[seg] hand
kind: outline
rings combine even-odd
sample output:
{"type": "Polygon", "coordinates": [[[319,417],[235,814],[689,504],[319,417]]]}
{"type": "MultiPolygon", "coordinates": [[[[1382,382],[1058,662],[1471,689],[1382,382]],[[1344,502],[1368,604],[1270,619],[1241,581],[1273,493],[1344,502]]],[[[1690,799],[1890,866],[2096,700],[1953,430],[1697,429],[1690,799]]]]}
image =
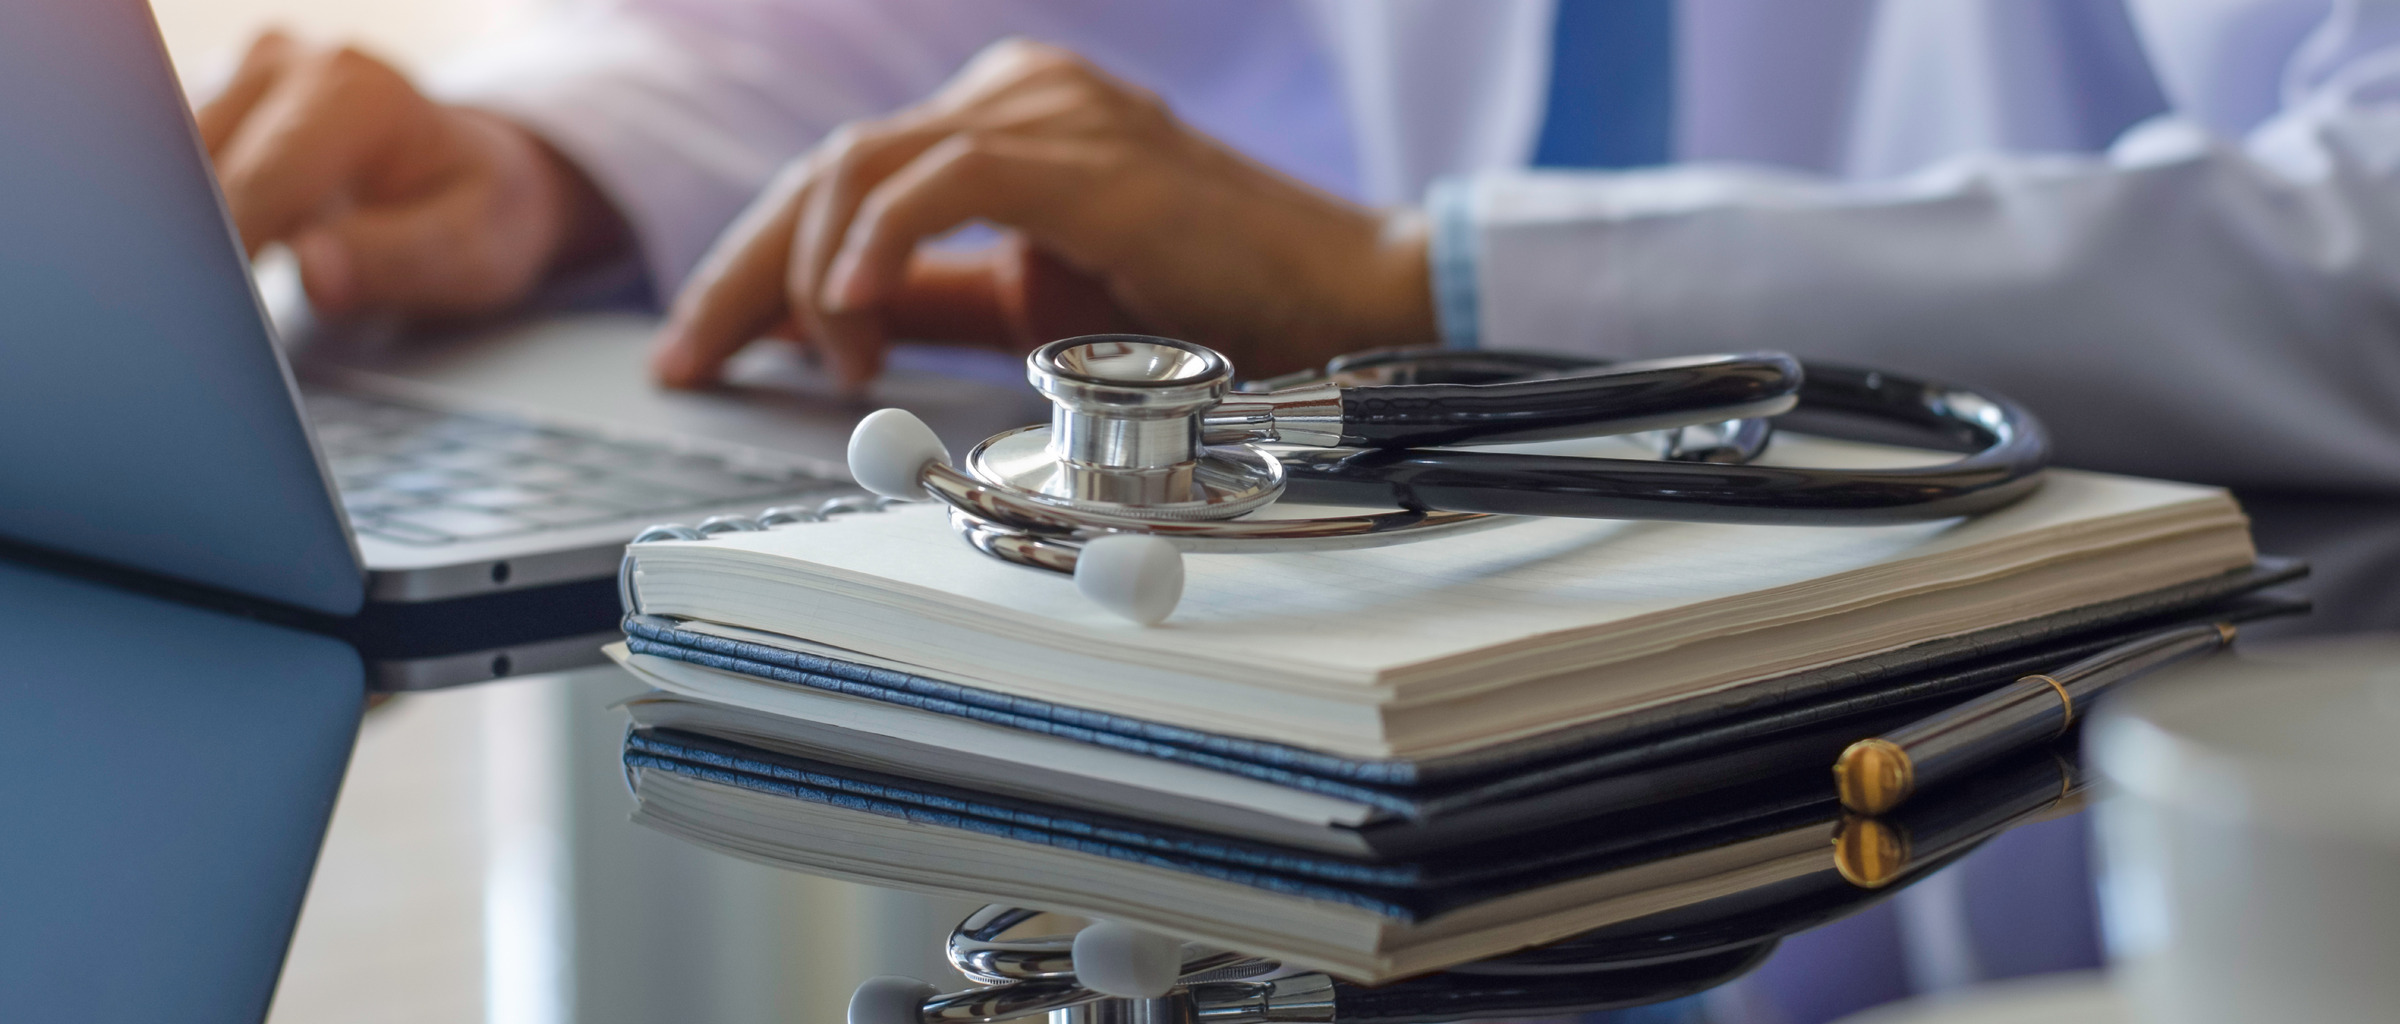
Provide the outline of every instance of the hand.
{"type": "Polygon", "coordinates": [[[662,381],[681,388],[711,384],[731,355],[762,334],[789,337],[814,347],[846,386],[857,389],[875,375],[888,339],[975,340],[1023,348],[1067,334],[1131,328],[1208,344],[1226,352],[1246,376],[1293,370],[1355,348],[1435,341],[1422,223],[1411,214],[1384,215],[1324,194],[1263,167],[1177,121],[1157,99],[1056,48],[1012,40],[989,47],[928,101],[888,117],[846,126],[794,164],[723,236],[674,303],[653,368],[662,381]],[[920,252],[919,244],[977,219],[1010,229],[1013,240],[997,251],[966,259],[920,252]]]}
{"type": "Polygon", "coordinates": [[[312,306],[330,315],[372,310],[427,316],[458,316],[492,311],[519,301],[561,263],[601,259],[624,238],[615,213],[578,171],[525,129],[490,113],[432,103],[392,66],[352,49],[312,49],[272,31],[255,41],[226,89],[197,111],[197,121],[244,244],[252,254],[273,241],[290,245],[312,306]]]}

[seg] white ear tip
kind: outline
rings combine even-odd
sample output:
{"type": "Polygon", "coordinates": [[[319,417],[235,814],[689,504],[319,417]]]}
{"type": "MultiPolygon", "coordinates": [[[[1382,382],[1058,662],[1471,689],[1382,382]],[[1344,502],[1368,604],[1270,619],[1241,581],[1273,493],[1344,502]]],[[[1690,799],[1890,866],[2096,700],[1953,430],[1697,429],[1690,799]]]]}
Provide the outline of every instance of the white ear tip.
{"type": "Polygon", "coordinates": [[[1177,940],[1105,920],[1091,925],[1077,933],[1072,944],[1072,959],[1077,983],[1088,989],[1119,998],[1156,998],[1166,995],[1181,977],[1181,943],[1177,940]]]}
{"type": "Polygon", "coordinates": [[[1153,625],[1167,618],[1179,603],[1184,583],[1182,557],[1172,544],[1158,537],[1141,534],[1110,534],[1082,544],[1074,574],[1078,590],[1088,599],[1129,620],[1144,625],[1153,625]]]}
{"type": "Polygon", "coordinates": [[[888,407],[869,414],[855,427],[847,449],[849,471],[860,486],[880,496],[906,500],[922,499],[927,497],[920,478],[927,462],[951,463],[949,452],[933,431],[919,418],[904,410],[888,407]]]}
{"type": "Polygon", "coordinates": [[[933,985],[913,978],[894,976],[876,976],[862,983],[855,991],[848,1004],[847,1024],[921,1024],[924,1003],[938,992],[933,985]]]}

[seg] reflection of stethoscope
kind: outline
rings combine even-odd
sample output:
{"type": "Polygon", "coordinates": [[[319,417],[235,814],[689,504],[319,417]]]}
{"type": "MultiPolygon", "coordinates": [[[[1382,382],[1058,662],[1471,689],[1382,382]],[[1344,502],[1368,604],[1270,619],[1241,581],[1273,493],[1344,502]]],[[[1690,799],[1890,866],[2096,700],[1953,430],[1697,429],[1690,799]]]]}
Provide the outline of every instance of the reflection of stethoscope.
{"type": "Polygon", "coordinates": [[[1498,525],[1520,515],[1812,525],[1863,525],[1938,519],[1981,512],[2012,502],[2037,487],[2047,456],[2044,431],[2026,410],[1997,395],[1840,367],[1801,365],[1777,353],[1616,363],[1532,353],[1389,351],[1339,359],[1324,372],[1270,391],[1234,391],[1231,365],[1215,351],[1187,342],[1136,335],[1102,335],[1051,342],[1028,357],[1029,379],[1054,405],[1052,423],[1003,432],[975,446],[961,471],[929,428],[904,410],[884,409],[862,420],[849,443],[849,467],[861,486],[888,497],[943,500],[954,524],[979,550],[1013,563],[1071,575],[1088,598],[1136,622],[1157,623],[1172,611],[1183,589],[1180,553],[1257,552],[1370,547],[1498,525]],[[1940,465],[1892,469],[1811,469],[1750,465],[1772,435],[1767,417],[1793,411],[1871,419],[1880,429],[1966,454],[1940,465]],[[1454,447],[1646,432],[1657,438],[1660,461],[1469,450],[1454,447]],[[1248,516],[1277,500],[1400,510],[1299,520],[1248,516]]]}
{"type": "MultiPolygon", "coordinates": [[[[1495,1017],[1562,1016],[1669,1000],[1715,987],[1755,969],[1786,936],[1850,915],[1891,895],[1894,889],[1861,890],[1827,870],[1619,923],[1550,945],[1369,988],[1275,961],[1103,922],[1069,934],[1021,935],[1043,918],[1036,911],[991,904],[968,916],[948,937],[947,958],[976,987],[946,995],[921,980],[889,976],[870,979],[855,991],[848,1010],[849,1024],[985,1024],[1049,1014],[1052,1021],[1205,1021],[1220,1024],[1401,1024],[1495,1017]]],[[[1956,860],[1953,852],[1910,873],[1912,879],[1956,860]]]]}

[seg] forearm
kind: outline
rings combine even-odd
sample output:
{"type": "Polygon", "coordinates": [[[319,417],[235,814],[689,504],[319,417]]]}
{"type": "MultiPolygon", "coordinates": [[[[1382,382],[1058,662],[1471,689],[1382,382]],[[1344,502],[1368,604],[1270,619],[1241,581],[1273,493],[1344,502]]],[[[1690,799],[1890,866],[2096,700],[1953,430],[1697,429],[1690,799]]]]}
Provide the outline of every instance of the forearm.
{"type": "Polygon", "coordinates": [[[558,227],[548,263],[548,272],[554,276],[570,276],[618,262],[633,255],[633,238],[623,213],[582,168],[545,139],[527,129],[529,139],[538,152],[538,160],[550,185],[549,203],[556,212],[558,227]]]}
{"type": "Polygon", "coordinates": [[[1491,347],[1569,348],[1628,355],[1769,347],[1991,386],[2026,401],[2052,425],[2063,458],[2075,464],[2238,484],[2400,488],[2400,324],[2388,312],[2400,297],[2400,164],[2376,138],[2387,115],[2298,125],[2248,151],[2157,134],[2129,139],[2112,158],[1993,158],[1875,187],[1699,170],[1605,179],[1503,179],[1480,182],[1437,244],[1472,254],[1475,340],[1491,347]]]}

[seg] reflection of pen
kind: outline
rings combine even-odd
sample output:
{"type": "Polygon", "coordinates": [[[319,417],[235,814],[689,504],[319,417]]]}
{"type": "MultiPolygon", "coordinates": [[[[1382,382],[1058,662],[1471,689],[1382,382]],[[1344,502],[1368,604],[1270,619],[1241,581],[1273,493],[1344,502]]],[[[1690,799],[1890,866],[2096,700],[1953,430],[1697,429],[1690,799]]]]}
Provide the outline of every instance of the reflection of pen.
{"type": "Polygon", "coordinates": [[[2056,812],[2083,789],[2083,774],[2072,750],[2061,752],[2056,746],[1992,766],[1968,782],[1918,801],[1892,815],[1881,817],[1845,815],[1835,833],[1835,866],[1845,879],[1862,888],[1880,889],[1922,868],[1936,864],[2006,830],[2056,812]]]}
{"type": "Polygon", "coordinates": [[[1838,794],[1844,807],[1862,814],[1882,814],[1901,805],[1912,793],[1954,778],[1970,768],[2062,735],[2102,690],[2181,658],[2230,645],[2236,630],[2229,621],[2170,629],[2115,646],[2055,672],[2025,676],[1993,692],[1875,737],[1853,743],[1838,757],[1834,770],[1838,794]]]}

